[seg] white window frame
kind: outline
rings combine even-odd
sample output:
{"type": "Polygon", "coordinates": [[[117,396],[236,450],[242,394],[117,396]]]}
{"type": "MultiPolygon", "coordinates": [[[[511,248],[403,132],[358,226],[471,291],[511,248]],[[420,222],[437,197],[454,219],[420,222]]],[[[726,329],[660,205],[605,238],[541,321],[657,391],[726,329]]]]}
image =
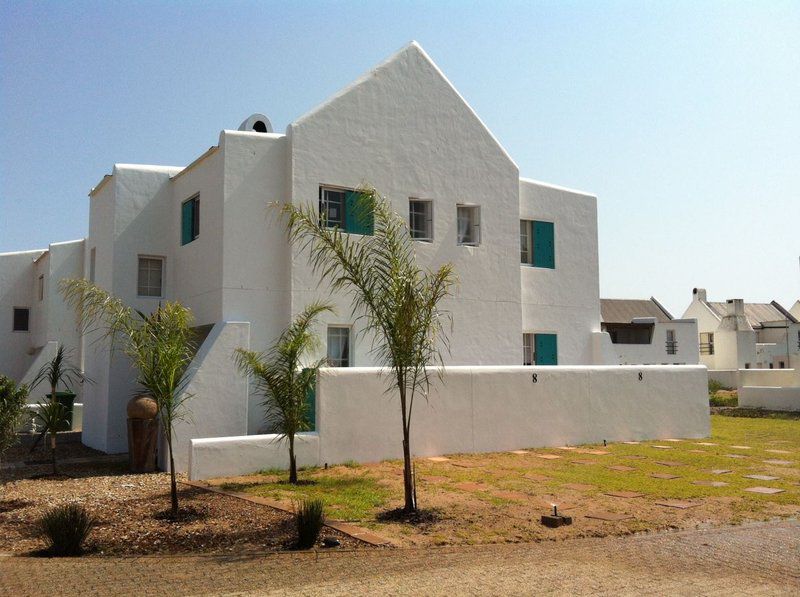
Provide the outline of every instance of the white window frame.
{"type": "Polygon", "coordinates": [[[479,246],[481,243],[481,210],[480,205],[470,204],[457,204],[456,232],[457,238],[457,244],[460,246],[479,246]],[[463,240],[460,231],[461,214],[462,210],[469,210],[472,222],[466,223],[470,234],[469,240],[463,240]]]}
{"type": "Polygon", "coordinates": [[[319,195],[320,222],[324,222],[325,227],[330,228],[337,227],[344,230],[345,226],[346,193],[352,189],[327,185],[319,185],[319,195]],[[341,194],[341,200],[339,218],[338,220],[330,220],[328,217],[328,207],[329,201],[327,197],[327,193],[332,193],[341,194]],[[323,221],[323,214],[325,219],[323,221]]]}
{"type": "Polygon", "coordinates": [[[535,365],[535,334],[532,332],[523,332],[523,366],[531,366],[535,365]]]}
{"type": "Polygon", "coordinates": [[[327,365],[331,367],[350,367],[354,366],[353,361],[353,356],[352,327],[347,325],[330,325],[327,327],[326,338],[326,357],[327,365]],[[340,358],[332,359],[330,355],[331,333],[332,330],[341,331],[346,331],[347,339],[347,364],[343,365],[340,358]]]}
{"type": "Polygon", "coordinates": [[[520,219],[520,261],[521,265],[529,266],[533,267],[533,220],[525,219],[520,219]],[[522,255],[527,252],[527,259],[522,255]]]}
{"type": "Polygon", "coordinates": [[[434,238],[434,228],[433,224],[434,212],[434,205],[433,200],[416,198],[409,198],[409,232],[413,240],[421,242],[433,242],[434,238]],[[424,216],[425,228],[422,232],[422,236],[415,236],[415,230],[413,226],[413,222],[412,213],[420,213],[424,216]],[[421,212],[413,212],[412,208],[416,204],[421,204],[426,206],[425,211],[421,212]]]}
{"type": "MultiPolygon", "coordinates": [[[[136,289],[138,298],[146,298],[150,299],[155,298],[164,298],[165,294],[164,292],[166,275],[166,270],[165,257],[153,255],[137,255],[137,287],[136,289]],[[141,294],[142,286],[140,277],[141,275],[141,265],[143,260],[158,261],[161,263],[161,279],[160,292],[158,295],[154,294],[141,294]]],[[[148,285],[146,288],[154,288],[148,285]]]]}

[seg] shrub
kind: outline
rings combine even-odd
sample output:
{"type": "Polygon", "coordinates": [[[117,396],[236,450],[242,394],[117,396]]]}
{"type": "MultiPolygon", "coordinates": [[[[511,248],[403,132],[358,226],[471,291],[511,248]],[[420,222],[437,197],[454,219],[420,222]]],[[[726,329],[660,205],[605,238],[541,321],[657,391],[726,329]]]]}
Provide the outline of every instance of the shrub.
{"type": "Polygon", "coordinates": [[[304,500],[301,504],[296,513],[298,540],[297,544],[299,549],[308,549],[314,546],[318,538],[324,523],[324,506],[322,500],[316,499],[304,500]]]}
{"type": "Polygon", "coordinates": [[[17,386],[13,380],[0,374],[0,458],[5,451],[17,442],[17,428],[20,424],[24,415],[28,390],[25,385],[17,386]]]}
{"type": "Polygon", "coordinates": [[[708,391],[710,395],[712,395],[721,390],[726,390],[730,388],[728,388],[718,381],[713,379],[709,379],[708,384],[708,391]]]}
{"type": "Polygon", "coordinates": [[[710,406],[719,407],[738,407],[738,393],[734,392],[724,394],[716,394],[709,397],[710,406]]]}
{"type": "Polygon", "coordinates": [[[89,515],[82,505],[75,503],[71,503],[54,507],[45,513],[39,520],[37,524],[40,535],[48,542],[48,551],[50,555],[59,556],[75,556],[81,554],[83,545],[95,524],[95,519],[89,515]]]}

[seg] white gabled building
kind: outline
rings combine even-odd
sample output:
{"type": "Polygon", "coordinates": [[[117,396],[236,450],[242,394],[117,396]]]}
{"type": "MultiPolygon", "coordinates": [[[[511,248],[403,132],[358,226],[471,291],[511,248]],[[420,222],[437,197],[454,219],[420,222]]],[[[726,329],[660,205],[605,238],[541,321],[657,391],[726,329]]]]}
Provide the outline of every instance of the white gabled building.
{"type": "MultiPolygon", "coordinates": [[[[289,245],[276,202],[313,203],[354,233],[362,232],[348,215],[349,191],[365,184],[373,186],[410,222],[420,263],[432,266],[451,261],[461,280],[455,295],[445,307],[452,312],[451,351],[445,362],[456,365],[616,364],[600,322],[596,197],[521,177],[516,164],[429,57],[414,42],[310,112],[289,125],[284,134],[274,133],[266,117],[254,115],[237,130],[222,130],[217,143],[185,168],[118,164],[90,193],[89,237],[70,246],[83,257],[59,273],[85,276],[137,308],[148,312],[162,300],[179,300],[191,308],[205,337],[190,380],[194,417],[178,435],[183,438],[255,434],[262,428],[262,410],[230,360],[235,346],[265,349],[298,311],[311,301],[328,295],[297,248],[289,245]]],[[[108,452],[126,451],[125,405],[135,389],[134,375],[125,360],[88,336],[76,342],[64,327],[29,333],[29,341],[4,334],[1,369],[20,376],[26,368],[19,354],[52,339],[79,343],[86,372],[96,383],[84,388],[84,444],[108,452]]],[[[320,330],[331,362],[344,366],[373,365],[369,343],[351,319],[349,297],[336,296],[337,314],[326,316],[320,330]]],[[[0,273],[12,262],[25,264],[12,278],[4,276],[1,308],[10,319],[13,305],[36,306],[33,295],[12,293],[19,283],[30,294],[37,271],[31,263],[37,254],[0,255],[0,273]]],[[[178,465],[185,468],[185,451],[178,450],[178,465]]]]}

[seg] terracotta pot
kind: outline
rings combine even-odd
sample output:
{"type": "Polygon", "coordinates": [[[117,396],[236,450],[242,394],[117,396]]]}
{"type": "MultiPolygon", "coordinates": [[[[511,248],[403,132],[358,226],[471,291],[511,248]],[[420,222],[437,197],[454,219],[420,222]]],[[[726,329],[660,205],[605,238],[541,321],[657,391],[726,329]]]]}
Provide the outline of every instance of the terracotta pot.
{"type": "Polygon", "coordinates": [[[127,417],[130,419],[135,419],[150,420],[155,419],[158,413],[157,403],[153,398],[145,395],[138,395],[131,399],[127,405],[127,417]]]}

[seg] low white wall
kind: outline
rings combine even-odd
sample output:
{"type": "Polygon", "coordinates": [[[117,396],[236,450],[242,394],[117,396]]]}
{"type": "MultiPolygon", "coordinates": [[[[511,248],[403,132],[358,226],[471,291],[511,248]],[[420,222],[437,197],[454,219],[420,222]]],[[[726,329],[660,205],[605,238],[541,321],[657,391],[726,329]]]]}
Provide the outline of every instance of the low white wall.
{"type": "MultiPolygon", "coordinates": [[[[429,399],[419,395],[415,401],[412,424],[412,449],[415,456],[495,451],[546,446],[674,437],[705,438],[710,432],[706,369],[702,366],[604,366],[560,367],[447,367],[443,383],[435,381],[429,399]]],[[[385,392],[389,380],[375,368],[323,368],[319,373],[317,384],[317,427],[319,447],[318,464],[352,461],[371,462],[402,457],[401,418],[397,397],[385,392]]],[[[266,447],[268,441],[253,437],[192,440],[190,478],[246,473],[273,466],[277,458],[286,458],[267,449],[258,454],[256,446],[266,447]]]]}
{"type": "Polygon", "coordinates": [[[791,387],[800,387],[800,370],[790,369],[741,369],[739,372],[739,387],[752,386],[791,387]]]}
{"type": "MultiPolygon", "coordinates": [[[[278,436],[273,434],[221,438],[193,439],[189,449],[189,464],[190,478],[194,480],[251,473],[267,469],[289,469],[288,441],[278,441],[278,436]]],[[[295,442],[297,466],[317,466],[320,461],[319,449],[320,445],[318,433],[302,433],[296,435],[295,442]]]]}
{"type": "Polygon", "coordinates": [[[796,387],[773,387],[747,386],[739,389],[738,394],[738,403],[739,407],[753,408],[760,408],[779,411],[800,411],[800,388],[796,387]]]}

